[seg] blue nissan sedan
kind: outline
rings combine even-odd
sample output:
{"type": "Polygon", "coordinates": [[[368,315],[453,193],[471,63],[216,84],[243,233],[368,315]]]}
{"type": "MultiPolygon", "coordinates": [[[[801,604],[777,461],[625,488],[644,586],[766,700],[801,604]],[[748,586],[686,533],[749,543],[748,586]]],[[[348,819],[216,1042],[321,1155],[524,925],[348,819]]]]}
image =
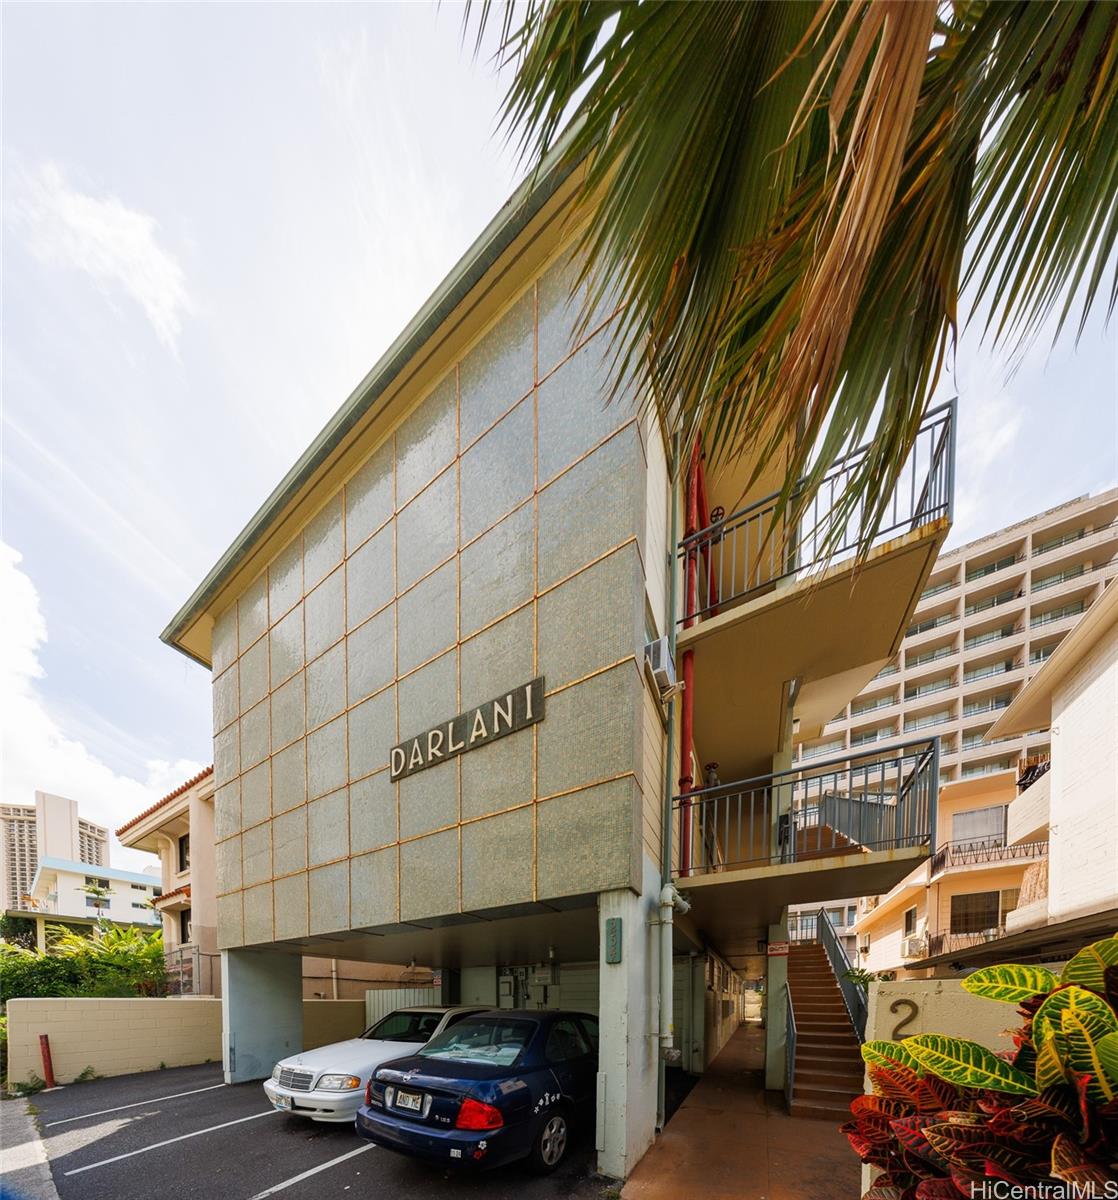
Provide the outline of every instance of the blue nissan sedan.
{"type": "Polygon", "coordinates": [[[539,1173],[553,1172],[565,1158],[573,1125],[592,1117],[596,1094],[598,1023],[595,1017],[569,1012],[502,1010],[472,1015],[435,1036],[415,1054],[388,1062],[375,1069],[356,1117],[356,1132],[382,1147],[445,1164],[478,1167],[493,1167],[524,1158],[539,1173]]]}

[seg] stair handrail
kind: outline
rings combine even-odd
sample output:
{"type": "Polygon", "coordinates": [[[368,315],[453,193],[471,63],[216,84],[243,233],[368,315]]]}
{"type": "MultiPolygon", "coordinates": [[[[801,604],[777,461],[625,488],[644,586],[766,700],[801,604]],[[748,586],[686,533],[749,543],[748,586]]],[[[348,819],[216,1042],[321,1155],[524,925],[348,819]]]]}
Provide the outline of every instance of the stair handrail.
{"type": "Polygon", "coordinates": [[[787,1107],[791,1108],[793,1096],[797,1033],[791,989],[785,982],[786,1008],[786,1053],[784,1087],[784,1091],[787,1107]]]}
{"type": "Polygon", "coordinates": [[[868,1012],[866,996],[861,987],[846,975],[851,969],[851,963],[841,942],[837,936],[825,908],[820,907],[817,923],[819,940],[825,951],[841,992],[845,1007],[859,1043],[864,1043],[868,1012]]]}

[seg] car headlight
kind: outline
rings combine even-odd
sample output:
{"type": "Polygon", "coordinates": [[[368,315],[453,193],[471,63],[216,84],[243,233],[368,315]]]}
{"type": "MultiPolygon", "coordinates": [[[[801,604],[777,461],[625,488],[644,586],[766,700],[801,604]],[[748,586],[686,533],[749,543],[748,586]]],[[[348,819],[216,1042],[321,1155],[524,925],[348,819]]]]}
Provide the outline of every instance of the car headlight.
{"type": "Polygon", "coordinates": [[[278,1063],[273,1069],[271,1076],[272,1080],[278,1080],[281,1075],[281,1067],[278,1063]]]}
{"type": "Polygon", "coordinates": [[[362,1086],[360,1078],[349,1075],[334,1074],[321,1076],[316,1087],[322,1090],[353,1090],[362,1086]]]}

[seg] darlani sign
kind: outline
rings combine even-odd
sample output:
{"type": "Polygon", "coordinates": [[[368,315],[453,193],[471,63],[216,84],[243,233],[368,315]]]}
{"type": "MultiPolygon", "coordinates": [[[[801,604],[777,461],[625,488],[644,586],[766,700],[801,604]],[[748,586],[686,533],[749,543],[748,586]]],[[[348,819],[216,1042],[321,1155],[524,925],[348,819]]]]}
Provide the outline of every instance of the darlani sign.
{"type": "Polygon", "coordinates": [[[390,778],[394,780],[405,777],[540,721],[544,715],[544,677],[538,677],[530,682],[395,746],[390,753],[390,778]]]}

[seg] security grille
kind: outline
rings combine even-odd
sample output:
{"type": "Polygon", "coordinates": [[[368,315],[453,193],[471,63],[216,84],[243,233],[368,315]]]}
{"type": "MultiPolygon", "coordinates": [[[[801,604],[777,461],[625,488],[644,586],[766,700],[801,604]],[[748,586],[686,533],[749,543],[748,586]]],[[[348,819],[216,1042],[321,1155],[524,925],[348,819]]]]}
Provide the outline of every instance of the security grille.
{"type": "Polygon", "coordinates": [[[282,1086],[294,1091],[310,1091],[314,1077],[312,1072],[295,1070],[291,1068],[282,1068],[278,1082],[282,1086]]]}

